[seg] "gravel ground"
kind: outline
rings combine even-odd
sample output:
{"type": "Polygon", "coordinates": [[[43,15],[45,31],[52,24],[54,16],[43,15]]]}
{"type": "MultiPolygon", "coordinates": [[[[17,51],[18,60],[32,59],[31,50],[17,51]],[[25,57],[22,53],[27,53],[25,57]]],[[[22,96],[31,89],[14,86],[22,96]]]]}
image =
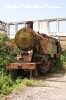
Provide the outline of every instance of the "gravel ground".
{"type": "Polygon", "coordinates": [[[21,89],[14,92],[8,96],[7,95],[7,99],[4,100],[66,100],[66,74],[62,75],[57,74],[59,75],[56,76],[51,78],[52,77],[49,77],[46,79],[43,80],[46,82],[47,86],[45,87],[28,87],[26,86],[21,89]]]}

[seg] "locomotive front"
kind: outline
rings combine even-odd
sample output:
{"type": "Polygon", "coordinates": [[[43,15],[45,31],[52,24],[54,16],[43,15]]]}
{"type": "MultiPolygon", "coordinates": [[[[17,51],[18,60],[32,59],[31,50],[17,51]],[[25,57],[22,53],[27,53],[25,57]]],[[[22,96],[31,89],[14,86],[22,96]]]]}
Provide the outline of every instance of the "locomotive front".
{"type": "Polygon", "coordinates": [[[34,44],[34,34],[32,33],[34,33],[32,29],[27,28],[23,28],[17,32],[15,36],[15,41],[19,49],[23,51],[28,51],[32,49],[34,44]]]}
{"type": "Polygon", "coordinates": [[[47,36],[48,35],[43,34],[39,34],[39,32],[37,32],[33,31],[33,22],[27,22],[25,26],[27,27],[23,28],[17,32],[15,36],[15,40],[16,44],[19,49],[18,53],[17,54],[17,63],[11,63],[11,64],[7,66],[7,68],[16,69],[26,70],[30,70],[30,78],[32,75],[33,70],[35,72],[34,74],[38,73],[39,72],[41,74],[45,74],[51,70],[52,68],[53,63],[55,62],[56,56],[57,55],[59,54],[59,48],[58,41],[54,41],[56,40],[52,38],[47,36]]]}

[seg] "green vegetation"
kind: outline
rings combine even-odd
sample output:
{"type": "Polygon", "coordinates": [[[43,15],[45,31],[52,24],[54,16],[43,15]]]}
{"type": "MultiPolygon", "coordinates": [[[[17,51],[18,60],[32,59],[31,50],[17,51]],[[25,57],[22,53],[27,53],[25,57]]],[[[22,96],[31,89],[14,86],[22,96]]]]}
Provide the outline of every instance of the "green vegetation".
{"type": "Polygon", "coordinates": [[[14,83],[10,77],[6,76],[0,76],[0,97],[8,94],[11,93],[12,89],[12,87],[14,83]]]}
{"type": "Polygon", "coordinates": [[[14,83],[11,79],[12,78],[10,78],[6,76],[4,75],[6,75],[6,71],[5,67],[8,63],[13,62],[17,61],[15,60],[17,59],[13,56],[17,54],[18,49],[15,45],[15,47],[11,45],[12,41],[15,41],[8,38],[10,37],[6,36],[8,35],[4,33],[2,34],[0,34],[0,97],[2,95],[6,95],[11,92],[12,88],[10,87],[12,87],[14,83]]]}
{"type": "Polygon", "coordinates": [[[45,86],[46,86],[45,82],[41,80],[37,80],[24,78],[24,79],[18,77],[16,80],[11,79],[9,76],[0,76],[0,98],[5,95],[7,95],[13,91],[24,86],[32,86],[30,87],[38,86],[42,86],[40,87],[45,86]]]}
{"type": "Polygon", "coordinates": [[[57,59],[54,65],[54,67],[52,71],[52,73],[57,72],[55,73],[59,72],[64,71],[66,70],[66,51],[65,51],[61,53],[60,58],[61,59],[57,59]]]}
{"type": "Polygon", "coordinates": [[[61,53],[61,55],[60,59],[62,62],[66,62],[66,51],[65,51],[61,53]]]}
{"type": "Polygon", "coordinates": [[[60,59],[56,61],[53,68],[51,72],[54,73],[58,73],[65,70],[63,63],[60,59]]]}
{"type": "Polygon", "coordinates": [[[16,59],[13,55],[17,54],[18,48],[16,47],[11,46],[10,43],[12,42],[11,39],[10,40],[6,34],[0,34],[0,68],[3,67],[4,67],[10,62],[15,62],[16,60],[16,59]]]}

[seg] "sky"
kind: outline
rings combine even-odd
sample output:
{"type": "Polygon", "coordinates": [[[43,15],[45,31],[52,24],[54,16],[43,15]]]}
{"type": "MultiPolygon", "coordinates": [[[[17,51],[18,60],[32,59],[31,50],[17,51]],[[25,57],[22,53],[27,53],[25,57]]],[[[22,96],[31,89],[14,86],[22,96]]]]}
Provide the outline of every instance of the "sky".
{"type": "Polygon", "coordinates": [[[18,22],[22,21],[37,20],[49,19],[54,18],[64,18],[62,17],[66,18],[66,0],[0,0],[0,20],[4,21],[5,22],[18,22]]]}

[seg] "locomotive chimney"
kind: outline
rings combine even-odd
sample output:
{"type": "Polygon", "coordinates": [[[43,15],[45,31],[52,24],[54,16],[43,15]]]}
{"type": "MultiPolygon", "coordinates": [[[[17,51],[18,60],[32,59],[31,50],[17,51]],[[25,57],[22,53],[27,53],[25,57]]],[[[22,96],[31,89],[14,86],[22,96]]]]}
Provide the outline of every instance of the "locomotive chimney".
{"type": "Polygon", "coordinates": [[[25,23],[25,25],[28,29],[29,28],[33,29],[33,21],[29,21],[25,23]]]}

